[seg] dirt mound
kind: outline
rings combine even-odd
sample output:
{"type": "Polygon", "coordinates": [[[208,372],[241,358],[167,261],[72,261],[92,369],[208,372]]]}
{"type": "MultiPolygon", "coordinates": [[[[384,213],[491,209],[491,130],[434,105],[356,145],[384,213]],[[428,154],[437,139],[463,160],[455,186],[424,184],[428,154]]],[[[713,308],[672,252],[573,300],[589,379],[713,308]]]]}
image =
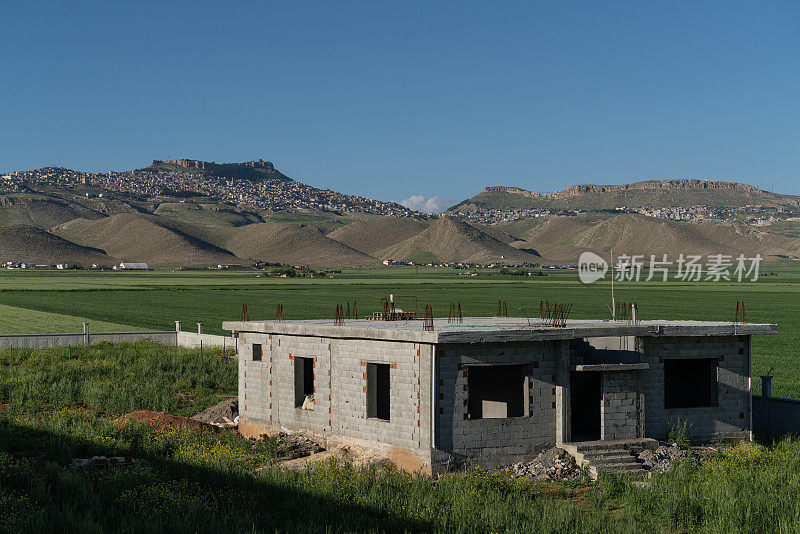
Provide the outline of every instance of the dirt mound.
{"type": "Polygon", "coordinates": [[[184,417],[170,415],[163,412],[157,412],[145,410],[139,410],[124,415],[113,422],[119,426],[124,427],[131,421],[137,421],[145,423],[153,429],[158,430],[166,430],[184,427],[195,430],[207,430],[218,431],[217,428],[209,424],[184,417]]]}
{"type": "Polygon", "coordinates": [[[125,261],[145,262],[157,265],[191,265],[240,263],[233,254],[209,241],[211,235],[207,229],[151,215],[129,213],[116,215],[95,221],[81,219],[69,222],[53,230],[59,235],[87,246],[100,247],[115,257],[125,261]]]}
{"type": "Polygon", "coordinates": [[[238,398],[234,397],[222,401],[191,417],[191,419],[197,421],[209,424],[220,424],[222,417],[232,422],[239,415],[239,409],[238,398]]]}
{"type": "Polygon", "coordinates": [[[94,263],[107,264],[112,264],[115,260],[102,250],[80,245],[68,240],[52,234],[42,229],[27,225],[0,226],[0,261],[31,262],[39,264],[68,263],[90,266],[94,263]]]}
{"type": "Polygon", "coordinates": [[[380,263],[374,258],[326,236],[319,229],[303,224],[260,223],[262,224],[253,224],[233,230],[225,244],[226,248],[234,253],[239,257],[251,260],[317,267],[365,267],[376,266],[380,263]]]}

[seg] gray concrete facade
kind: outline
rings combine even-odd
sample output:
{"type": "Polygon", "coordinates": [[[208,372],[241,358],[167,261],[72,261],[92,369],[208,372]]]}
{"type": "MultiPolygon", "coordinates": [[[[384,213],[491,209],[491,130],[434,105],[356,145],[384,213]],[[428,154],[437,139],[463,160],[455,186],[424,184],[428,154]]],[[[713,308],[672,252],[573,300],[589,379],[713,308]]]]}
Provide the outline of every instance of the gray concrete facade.
{"type": "Polygon", "coordinates": [[[282,428],[305,430],[330,443],[348,443],[384,452],[402,467],[432,473],[457,464],[495,466],[528,459],[543,448],[580,439],[618,440],[647,437],[664,438],[677,420],[686,421],[695,439],[747,438],[751,432],[750,335],[777,333],[775,325],[663,321],[644,322],[635,325],[609,321],[570,321],[566,328],[555,328],[516,319],[468,318],[456,325],[436,319],[433,332],[423,330],[421,321],[376,322],[360,320],[336,327],[331,321],[227,322],[222,327],[239,333],[240,431],[254,435],[282,428]]]}

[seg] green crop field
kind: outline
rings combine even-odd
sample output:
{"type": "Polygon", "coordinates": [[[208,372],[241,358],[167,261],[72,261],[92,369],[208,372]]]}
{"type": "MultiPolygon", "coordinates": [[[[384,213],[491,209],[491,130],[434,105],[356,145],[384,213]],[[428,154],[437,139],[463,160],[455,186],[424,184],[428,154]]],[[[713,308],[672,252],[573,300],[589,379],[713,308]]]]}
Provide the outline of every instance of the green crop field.
{"type": "MultiPolygon", "coordinates": [[[[0,311],[10,319],[0,319],[0,333],[35,333],[79,330],[81,321],[88,320],[93,331],[108,329],[173,329],[175,320],[182,320],[187,330],[202,322],[207,333],[222,333],[221,322],[240,319],[243,304],[247,304],[250,319],[272,319],[278,304],[283,304],[285,319],[333,318],[336,305],[356,301],[360,315],[380,310],[380,299],[393,293],[400,308],[420,311],[431,304],[437,317],[447,316],[450,302],[459,302],[466,317],[494,315],[500,298],[506,301],[509,315],[537,317],[540,301],[572,303],[572,318],[609,318],[609,311],[601,298],[578,282],[575,271],[544,271],[547,276],[526,277],[501,275],[496,271],[481,271],[477,277],[460,276],[451,269],[393,268],[337,273],[325,278],[277,278],[254,272],[162,271],[137,273],[47,272],[5,271],[0,277],[0,311]]],[[[733,320],[736,300],[745,301],[748,321],[779,324],[780,335],[753,338],[753,377],[774,368],[774,395],[800,398],[800,372],[795,363],[796,348],[800,345],[800,318],[795,311],[800,303],[800,269],[778,268],[764,272],[758,282],[631,282],[615,284],[616,300],[638,303],[641,319],[733,320]]],[[[606,281],[591,286],[606,299],[610,301],[610,284],[606,281]]],[[[754,379],[753,390],[759,392],[760,382],[754,379]]]]}

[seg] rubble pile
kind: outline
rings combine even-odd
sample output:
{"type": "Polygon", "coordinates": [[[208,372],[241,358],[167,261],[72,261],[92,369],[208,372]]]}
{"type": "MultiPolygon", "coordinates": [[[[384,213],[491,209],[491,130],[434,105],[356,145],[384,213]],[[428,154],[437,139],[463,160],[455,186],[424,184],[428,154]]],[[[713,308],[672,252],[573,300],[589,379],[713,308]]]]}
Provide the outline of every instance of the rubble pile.
{"type": "Polygon", "coordinates": [[[238,398],[234,397],[222,401],[215,405],[191,417],[190,419],[222,428],[232,428],[236,426],[238,422],[239,409],[238,402],[238,398]]]}
{"type": "Polygon", "coordinates": [[[556,447],[544,450],[532,462],[519,462],[511,466],[511,472],[514,477],[521,477],[530,478],[537,482],[542,482],[552,480],[573,480],[579,478],[580,474],[580,469],[575,460],[568,452],[561,448],[556,447]]]}
{"type": "Polygon", "coordinates": [[[299,458],[315,454],[325,449],[317,443],[306,437],[297,433],[290,434],[282,432],[277,435],[277,452],[279,457],[289,459],[299,458]]]}
{"type": "Polygon", "coordinates": [[[661,472],[666,471],[669,467],[671,462],[676,459],[683,459],[688,457],[689,451],[680,448],[674,443],[670,445],[659,445],[655,450],[645,449],[637,455],[637,459],[646,468],[653,472],[661,472]]]}

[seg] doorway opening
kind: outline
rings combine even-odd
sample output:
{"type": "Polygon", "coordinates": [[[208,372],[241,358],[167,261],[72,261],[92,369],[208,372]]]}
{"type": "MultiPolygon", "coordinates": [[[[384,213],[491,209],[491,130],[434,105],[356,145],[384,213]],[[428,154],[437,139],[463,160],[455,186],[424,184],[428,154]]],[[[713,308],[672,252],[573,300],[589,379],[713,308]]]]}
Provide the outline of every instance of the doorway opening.
{"type": "Polygon", "coordinates": [[[601,404],[602,400],[601,387],[601,372],[580,372],[572,371],[571,376],[570,398],[571,414],[571,441],[592,441],[601,439],[601,404]]]}

